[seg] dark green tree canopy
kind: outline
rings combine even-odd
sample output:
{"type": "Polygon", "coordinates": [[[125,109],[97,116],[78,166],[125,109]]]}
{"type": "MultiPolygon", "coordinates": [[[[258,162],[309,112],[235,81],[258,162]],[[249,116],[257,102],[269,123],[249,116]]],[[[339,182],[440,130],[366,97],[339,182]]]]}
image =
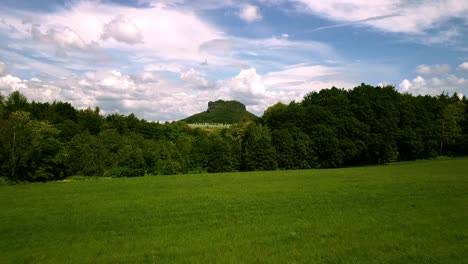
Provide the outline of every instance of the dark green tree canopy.
{"type": "Polygon", "coordinates": [[[14,181],[40,181],[55,180],[74,175],[117,177],[130,177],[146,175],[257,170],[325,168],[384,163],[388,162],[430,158],[438,156],[468,155],[468,104],[466,98],[457,95],[419,96],[398,93],[393,86],[376,87],[362,84],[351,90],[334,88],[308,93],[301,102],[279,103],[270,106],[259,119],[246,111],[245,105],[235,101],[222,101],[210,102],[207,111],[191,117],[194,122],[213,123],[232,123],[229,127],[211,130],[190,127],[186,122],[176,122],[161,124],[140,119],[133,114],[128,115],[112,114],[103,117],[98,107],[78,110],[67,102],[30,102],[18,90],[6,96],[0,95],[0,176],[9,178],[14,181]]]}

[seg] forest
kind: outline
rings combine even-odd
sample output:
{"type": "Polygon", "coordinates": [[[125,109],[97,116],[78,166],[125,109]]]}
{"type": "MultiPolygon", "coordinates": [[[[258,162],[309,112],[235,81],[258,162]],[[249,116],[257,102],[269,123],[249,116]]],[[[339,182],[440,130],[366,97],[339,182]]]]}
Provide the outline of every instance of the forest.
{"type": "Polygon", "coordinates": [[[60,180],[70,176],[117,177],[131,177],[147,175],[168,175],[189,173],[322,168],[334,168],[433,158],[439,156],[460,156],[468,154],[468,104],[465,96],[443,94],[436,96],[417,96],[399,93],[393,86],[376,87],[362,84],[353,89],[347,90],[334,87],[305,95],[301,102],[279,103],[269,107],[260,118],[255,120],[245,119],[227,128],[210,131],[199,128],[192,128],[184,122],[158,123],[140,119],[133,114],[127,115],[116,114],[102,115],[99,108],[75,109],[70,103],[55,101],[51,103],[30,101],[18,91],[5,95],[0,95],[0,176],[14,182],[60,180]]]}

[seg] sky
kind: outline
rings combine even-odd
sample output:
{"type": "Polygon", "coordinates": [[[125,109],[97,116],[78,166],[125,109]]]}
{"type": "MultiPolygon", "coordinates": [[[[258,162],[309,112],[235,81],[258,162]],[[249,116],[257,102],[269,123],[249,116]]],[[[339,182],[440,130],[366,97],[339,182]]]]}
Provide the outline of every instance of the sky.
{"type": "Polygon", "coordinates": [[[103,114],[118,113],[126,115],[132,113],[149,121],[171,121],[178,120],[207,109],[207,103],[218,99],[237,100],[245,104],[248,110],[258,115],[277,102],[301,101],[305,94],[334,86],[340,88],[350,89],[362,83],[374,85],[392,85],[402,93],[437,95],[443,93],[468,95],[468,1],[454,0],[322,0],[259,0],[255,1],[215,0],[40,0],[0,0],[0,93],[5,96],[14,91],[19,91],[31,100],[44,102],[65,101],[80,109],[99,106],[103,114]]]}

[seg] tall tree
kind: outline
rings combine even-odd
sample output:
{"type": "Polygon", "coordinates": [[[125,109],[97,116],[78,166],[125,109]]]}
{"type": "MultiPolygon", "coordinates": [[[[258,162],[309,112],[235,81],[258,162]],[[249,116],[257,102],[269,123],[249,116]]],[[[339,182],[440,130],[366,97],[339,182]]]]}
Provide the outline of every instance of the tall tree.
{"type": "Polygon", "coordinates": [[[274,148],[271,143],[271,135],[268,127],[263,126],[260,124],[252,123],[248,128],[246,132],[245,139],[243,143],[244,160],[243,158],[244,169],[249,170],[272,170],[277,168],[276,156],[276,152],[274,148]]]}
{"type": "Polygon", "coordinates": [[[16,111],[11,114],[8,120],[3,121],[0,127],[0,146],[1,155],[4,159],[2,166],[2,171],[4,175],[12,180],[29,181],[39,181],[50,180],[59,177],[57,168],[56,167],[57,163],[56,156],[62,147],[56,138],[58,130],[44,122],[40,121],[32,120],[28,112],[16,111]]]}
{"type": "Polygon", "coordinates": [[[0,120],[4,118],[5,112],[6,111],[5,106],[5,100],[4,96],[0,93],[0,120]]]}
{"type": "Polygon", "coordinates": [[[210,136],[210,145],[208,154],[207,171],[210,172],[225,172],[238,171],[240,163],[239,155],[240,145],[237,145],[237,141],[233,138],[226,134],[222,135],[217,133],[212,133],[210,136]]]}
{"type": "Polygon", "coordinates": [[[5,103],[6,107],[5,107],[8,112],[8,113],[12,113],[16,111],[28,111],[29,105],[27,98],[22,94],[18,91],[15,91],[10,94],[9,95],[5,103]]]}
{"type": "Polygon", "coordinates": [[[286,128],[274,130],[272,133],[272,143],[276,150],[276,152],[278,167],[284,169],[308,169],[316,166],[316,154],[313,150],[309,136],[304,133],[295,127],[290,128],[286,128]]]}
{"type": "Polygon", "coordinates": [[[464,118],[464,114],[465,106],[463,101],[457,101],[446,106],[442,112],[441,125],[440,146],[439,155],[443,155],[444,151],[444,146],[447,148],[454,144],[462,138],[462,128],[460,125],[464,118]]]}
{"type": "Polygon", "coordinates": [[[94,109],[89,108],[82,110],[78,111],[77,116],[78,120],[78,124],[79,124],[82,131],[87,131],[93,135],[97,135],[100,132],[101,126],[103,122],[103,118],[100,114],[100,110],[98,106],[94,109]]]}

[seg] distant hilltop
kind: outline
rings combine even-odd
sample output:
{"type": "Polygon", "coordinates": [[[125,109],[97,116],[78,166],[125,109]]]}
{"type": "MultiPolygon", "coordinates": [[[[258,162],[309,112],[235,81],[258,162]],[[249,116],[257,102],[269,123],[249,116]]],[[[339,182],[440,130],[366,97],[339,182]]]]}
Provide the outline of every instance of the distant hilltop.
{"type": "Polygon", "coordinates": [[[198,113],[182,120],[189,124],[207,123],[226,124],[233,124],[238,122],[244,118],[252,119],[256,119],[258,117],[253,114],[247,111],[245,105],[238,101],[233,100],[227,101],[222,100],[218,100],[214,102],[210,101],[208,104],[208,109],[204,112],[198,113]]]}

